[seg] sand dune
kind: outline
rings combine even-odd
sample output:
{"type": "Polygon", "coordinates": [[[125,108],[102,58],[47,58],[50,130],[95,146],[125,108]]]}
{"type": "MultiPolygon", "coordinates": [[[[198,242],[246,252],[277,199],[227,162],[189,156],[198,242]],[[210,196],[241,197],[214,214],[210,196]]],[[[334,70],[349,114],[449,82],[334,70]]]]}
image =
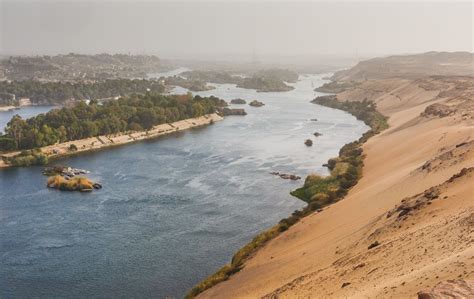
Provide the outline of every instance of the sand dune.
{"type": "Polygon", "coordinates": [[[412,80],[402,79],[369,80],[362,83],[356,88],[338,95],[338,100],[374,100],[380,111],[389,117],[390,128],[369,140],[363,147],[366,155],[363,177],[344,199],[318,213],[308,216],[262,248],[246,263],[244,268],[228,280],[202,293],[202,298],[302,298],[389,297],[414,298],[419,290],[436,285],[440,281],[457,278],[474,279],[474,132],[474,77],[437,77],[412,80]]]}

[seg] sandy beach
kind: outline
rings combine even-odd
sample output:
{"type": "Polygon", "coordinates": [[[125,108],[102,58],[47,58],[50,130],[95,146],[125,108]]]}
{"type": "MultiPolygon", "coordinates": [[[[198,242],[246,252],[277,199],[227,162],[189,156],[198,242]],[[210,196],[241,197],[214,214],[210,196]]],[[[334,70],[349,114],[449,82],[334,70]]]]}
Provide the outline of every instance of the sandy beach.
{"type": "Polygon", "coordinates": [[[13,110],[17,107],[13,106],[0,106],[0,112],[3,112],[13,110]]]}
{"type": "Polygon", "coordinates": [[[405,79],[367,80],[357,87],[339,94],[338,101],[360,101],[367,99],[375,102],[380,112],[389,117],[389,129],[370,139],[363,147],[366,156],[362,178],[343,200],[307,217],[268,243],[247,262],[242,270],[198,296],[202,298],[382,298],[416,298],[417,292],[449,279],[474,279],[474,270],[472,241],[474,237],[474,117],[474,78],[449,76],[411,80],[405,79]]]}
{"type": "MultiPolygon", "coordinates": [[[[209,114],[200,117],[182,120],[180,121],[158,125],[147,131],[135,132],[130,132],[111,135],[94,137],[57,144],[41,148],[40,150],[51,158],[57,158],[63,156],[102,149],[114,146],[117,146],[148,139],[154,138],[175,132],[186,130],[192,128],[210,124],[210,123],[222,120],[224,118],[216,114],[209,114]],[[77,151],[70,151],[71,144],[73,144],[77,147],[77,151]]],[[[20,151],[2,154],[1,156],[9,157],[18,155],[20,151]]],[[[0,159],[0,168],[11,167],[0,159]]]]}

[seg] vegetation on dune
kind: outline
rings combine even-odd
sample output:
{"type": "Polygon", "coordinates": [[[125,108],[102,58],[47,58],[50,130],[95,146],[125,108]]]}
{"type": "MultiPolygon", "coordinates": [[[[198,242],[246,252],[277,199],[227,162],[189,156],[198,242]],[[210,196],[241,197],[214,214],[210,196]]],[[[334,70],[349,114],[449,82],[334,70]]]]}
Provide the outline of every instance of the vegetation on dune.
{"type": "Polygon", "coordinates": [[[164,86],[157,80],[127,79],[111,79],[107,80],[94,82],[79,82],[75,83],[67,82],[43,82],[30,80],[22,81],[0,81],[0,105],[18,105],[19,98],[29,98],[32,103],[38,105],[58,105],[70,100],[101,99],[129,95],[135,93],[146,93],[147,91],[156,92],[164,92],[164,86]]]}
{"type": "Polygon", "coordinates": [[[7,151],[37,148],[54,144],[58,142],[70,141],[97,136],[117,133],[134,130],[147,130],[156,125],[173,122],[189,118],[197,117],[215,112],[217,108],[227,105],[224,101],[212,96],[208,97],[193,96],[189,94],[185,95],[166,95],[151,93],[147,93],[143,95],[135,95],[113,101],[108,101],[101,105],[97,101],[93,101],[88,105],[82,102],[70,108],[55,109],[45,114],[41,114],[25,120],[16,114],[7,125],[5,135],[0,135],[0,151],[7,151]]]}
{"type": "Polygon", "coordinates": [[[187,298],[192,298],[220,282],[227,280],[233,274],[242,269],[246,260],[269,241],[296,223],[302,218],[344,197],[351,187],[355,185],[362,175],[363,157],[362,144],[371,137],[388,127],[385,117],[376,110],[376,105],[368,101],[360,102],[338,102],[335,96],[317,97],[313,102],[322,105],[347,111],[366,123],[372,128],[357,141],[352,142],[342,147],[339,153],[339,157],[330,159],[327,164],[331,174],[325,177],[314,174],[308,175],[303,186],[291,192],[292,195],[308,203],[306,207],[301,210],[294,211],[292,215],[283,219],[276,225],[258,235],[234,255],[230,264],[226,265],[214,274],[210,276],[197,285],[187,294],[187,298]]]}
{"type": "Polygon", "coordinates": [[[3,71],[8,80],[34,80],[63,81],[101,80],[106,79],[146,77],[147,74],[159,71],[163,69],[160,59],[156,56],[146,55],[105,54],[87,55],[68,53],[70,54],[51,56],[47,55],[43,56],[13,56],[4,60],[0,60],[0,75],[3,71]]]}
{"type": "Polygon", "coordinates": [[[385,116],[384,116],[376,110],[376,104],[372,102],[367,100],[361,101],[346,101],[344,102],[338,101],[336,95],[329,95],[325,96],[321,96],[316,98],[311,102],[313,103],[328,107],[346,111],[353,115],[358,119],[362,121],[372,129],[365,134],[370,134],[369,137],[382,131],[388,128],[388,124],[385,116]]]}
{"type": "Polygon", "coordinates": [[[354,87],[361,83],[350,81],[343,81],[341,82],[337,81],[333,81],[324,84],[321,86],[317,88],[315,88],[315,91],[326,93],[339,93],[354,87]]]}

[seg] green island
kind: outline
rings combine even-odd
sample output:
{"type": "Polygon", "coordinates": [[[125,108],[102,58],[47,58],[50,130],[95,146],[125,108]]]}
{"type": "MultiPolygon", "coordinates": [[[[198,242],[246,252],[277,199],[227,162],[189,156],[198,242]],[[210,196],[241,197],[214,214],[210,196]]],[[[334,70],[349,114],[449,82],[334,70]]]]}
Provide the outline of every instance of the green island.
{"type": "Polygon", "coordinates": [[[124,96],[136,93],[143,94],[147,92],[155,92],[159,93],[165,91],[165,87],[157,80],[133,79],[110,79],[108,80],[89,82],[84,81],[80,82],[42,82],[30,80],[20,81],[0,81],[0,106],[7,105],[18,106],[21,98],[28,98],[32,105],[62,105],[72,101],[102,99],[113,98],[119,96],[124,96]]]}
{"type": "Polygon", "coordinates": [[[37,148],[65,142],[79,140],[87,138],[126,132],[146,131],[157,125],[164,124],[197,117],[216,112],[218,108],[226,106],[226,102],[213,96],[207,97],[193,96],[189,93],[185,95],[166,95],[149,92],[142,95],[136,94],[128,97],[124,97],[117,100],[100,103],[95,99],[88,104],[81,102],[72,107],[65,107],[61,109],[54,109],[48,112],[25,120],[16,114],[8,123],[4,134],[0,134],[0,152],[22,151],[20,155],[12,157],[3,156],[5,163],[17,166],[48,163],[37,148]]]}
{"type": "Polygon", "coordinates": [[[289,91],[295,88],[288,85],[283,81],[272,77],[263,77],[254,75],[254,76],[248,78],[244,78],[237,86],[238,87],[248,89],[254,89],[258,92],[280,92],[289,91]]]}
{"type": "Polygon", "coordinates": [[[243,77],[231,74],[225,71],[199,71],[197,70],[184,72],[181,75],[185,77],[190,81],[207,82],[221,84],[236,84],[238,87],[248,89],[254,89],[260,92],[279,92],[292,90],[294,88],[286,84],[285,82],[294,83],[298,80],[299,75],[291,70],[281,69],[268,69],[264,70],[261,70],[254,73],[247,77],[243,77]]]}
{"type": "Polygon", "coordinates": [[[311,174],[307,176],[303,187],[294,190],[290,194],[306,202],[307,206],[300,210],[294,211],[291,216],[283,219],[277,224],[256,236],[247,244],[235,253],[230,264],[225,265],[215,273],[202,281],[189,291],[185,298],[193,298],[202,292],[225,280],[242,269],[246,260],[269,241],[274,238],[304,217],[329,205],[343,198],[362,176],[362,169],[364,156],[362,146],[369,138],[388,128],[387,119],[376,110],[376,105],[370,101],[356,102],[338,102],[336,95],[318,97],[311,102],[316,104],[346,111],[352,114],[371,128],[359,140],[349,143],[342,147],[337,158],[333,158],[328,161],[328,167],[331,172],[327,177],[311,174]]]}
{"type": "Polygon", "coordinates": [[[207,81],[199,79],[192,79],[186,78],[179,76],[172,76],[174,77],[170,77],[164,78],[165,77],[160,78],[160,81],[164,82],[165,85],[172,86],[177,86],[185,88],[191,91],[197,92],[198,91],[205,91],[215,89],[215,87],[207,85],[207,81]]]}

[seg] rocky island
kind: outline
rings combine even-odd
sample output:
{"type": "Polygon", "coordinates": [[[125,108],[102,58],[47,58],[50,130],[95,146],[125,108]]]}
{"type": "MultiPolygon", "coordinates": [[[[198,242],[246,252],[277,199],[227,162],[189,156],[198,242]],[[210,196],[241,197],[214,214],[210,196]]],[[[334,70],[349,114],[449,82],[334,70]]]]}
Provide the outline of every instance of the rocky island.
{"type": "Polygon", "coordinates": [[[256,100],[254,100],[250,102],[249,105],[253,107],[261,107],[265,105],[263,102],[256,100]]]}
{"type": "Polygon", "coordinates": [[[232,104],[246,104],[246,101],[242,99],[234,99],[229,102],[232,104]]]}

